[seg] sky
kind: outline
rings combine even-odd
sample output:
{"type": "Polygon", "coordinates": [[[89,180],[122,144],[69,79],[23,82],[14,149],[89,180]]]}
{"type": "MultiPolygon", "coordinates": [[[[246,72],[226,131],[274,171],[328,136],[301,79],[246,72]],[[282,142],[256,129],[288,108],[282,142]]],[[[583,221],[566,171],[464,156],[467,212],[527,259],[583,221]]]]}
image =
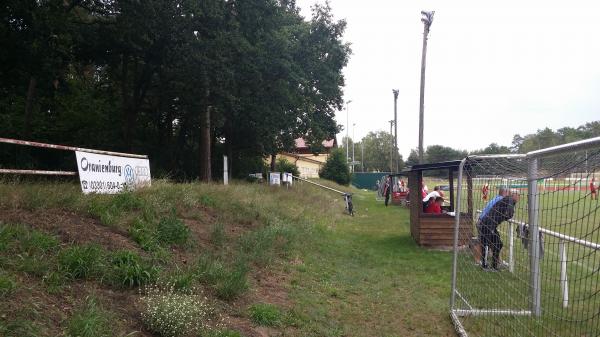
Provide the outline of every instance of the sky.
{"type": "MultiPolygon", "coordinates": [[[[423,29],[420,10],[435,11],[428,41],[425,96],[424,146],[438,144],[464,150],[482,149],[493,142],[509,146],[515,134],[527,134],[546,127],[556,129],[566,126],[575,127],[600,118],[600,3],[579,1],[469,1],[329,0],[335,18],[348,21],[344,41],[350,43],[353,52],[344,73],[346,81],[343,98],[348,102],[349,136],[358,140],[370,131],[389,130],[389,120],[393,119],[393,89],[398,89],[398,148],[405,159],[418,142],[420,70],[423,29]]],[[[304,17],[310,17],[310,6],[325,0],[296,0],[304,17]]],[[[336,120],[345,127],[338,139],[345,135],[347,112],[337,112],[336,120]]]]}

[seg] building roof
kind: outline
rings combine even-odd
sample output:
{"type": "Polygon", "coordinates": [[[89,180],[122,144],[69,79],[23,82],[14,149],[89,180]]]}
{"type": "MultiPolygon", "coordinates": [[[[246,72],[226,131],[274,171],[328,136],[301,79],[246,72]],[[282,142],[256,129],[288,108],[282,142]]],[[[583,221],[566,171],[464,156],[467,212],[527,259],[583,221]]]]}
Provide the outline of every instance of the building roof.
{"type": "MultiPolygon", "coordinates": [[[[305,138],[299,138],[295,139],[295,145],[296,149],[308,149],[309,147],[304,139],[305,138]]],[[[335,139],[335,138],[328,140],[324,140],[322,143],[323,147],[328,148],[332,148],[336,147],[337,143],[335,139]]]]}

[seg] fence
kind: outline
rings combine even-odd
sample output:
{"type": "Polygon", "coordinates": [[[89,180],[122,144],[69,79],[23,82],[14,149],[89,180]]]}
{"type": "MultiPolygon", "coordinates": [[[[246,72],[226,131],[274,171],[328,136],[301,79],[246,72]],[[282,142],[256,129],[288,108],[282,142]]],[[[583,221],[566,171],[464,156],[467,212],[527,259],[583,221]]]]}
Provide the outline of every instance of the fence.
{"type": "Polygon", "coordinates": [[[522,155],[471,156],[462,161],[458,178],[456,228],[462,219],[470,222],[472,229],[469,238],[459,238],[463,234],[455,230],[455,240],[450,315],[460,336],[596,336],[600,334],[600,203],[592,192],[595,185],[593,179],[600,170],[600,137],[592,139],[541,150],[522,155]],[[457,242],[471,242],[468,247],[459,247],[457,242]],[[496,259],[498,271],[489,268],[496,259]],[[498,226],[497,236],[489,229],[498,226]],[[507,249],[503,249],[502,241],[507,241],[507,249]],[[502,253],[508,261],[502,261],[502,253]],[[496,205],[487,208],[488,203],[496,205]],[[497,223],[509,217],[506,222],[497,223]]]}

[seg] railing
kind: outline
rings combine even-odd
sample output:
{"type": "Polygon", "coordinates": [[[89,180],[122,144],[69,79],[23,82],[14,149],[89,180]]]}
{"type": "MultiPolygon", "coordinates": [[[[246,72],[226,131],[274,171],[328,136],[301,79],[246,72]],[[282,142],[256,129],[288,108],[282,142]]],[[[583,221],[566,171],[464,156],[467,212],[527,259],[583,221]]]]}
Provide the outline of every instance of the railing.
{"type": "MultiPolygon", "coordinates": [[[[132,158],[147,159],[148,155],[142,155],[100,150],[52,144],[4,138],[0,138],[0,143],[19,145],[41,148],[69,151],[75,151],[99,154],[109,155],[132,158]]],[[[22,169],[0,169],[0,174],[15,174],[38,175],[69,176],[75,176],[79,173],[75,171],[58,171],[44,170],[22,169]]]]}

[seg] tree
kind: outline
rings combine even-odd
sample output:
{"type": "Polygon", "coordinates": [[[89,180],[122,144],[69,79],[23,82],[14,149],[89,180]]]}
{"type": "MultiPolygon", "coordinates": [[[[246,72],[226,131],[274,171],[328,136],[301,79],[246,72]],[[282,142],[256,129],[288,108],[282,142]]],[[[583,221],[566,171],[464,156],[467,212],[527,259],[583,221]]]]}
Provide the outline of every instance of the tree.
{"type": "Polygon", "coordinates": [[[351,182],[351,177],[348,166],[345,160],[345,154],[339,149],[334,149],[331,153],[326,162],[320,170],[319,175],[321,178],[333,181],[341,185],[347,185],[351,182]]]}
{"type": "Polygon", "coordinates": [[[506,154],[511,153],[511,149],[505,146],[501,146],[496,143],[492,143],[483,149],[473,151],[469,154],[475,155],[490,154],[506,154]]]}
{"type": "Polygon", "coordinates": [[[277,160],[276,164],[275,171],[280,172],[284,172],[291,173],[292,175],[297,177],[300,176],[299,170],[297,166],[293,163],[290,162],[284,158],[281,158],[277,160]]]}
{"type": "MultiPolygon", "coordinates": [[[[357,152],[357,158],[360,158],[361,153],[364,152],[363,163],[365,171],[378,172],[390,172],[390,165],[391,147],[393,144],[392,136],[389,132],[381,131],[370,132],[358,143],[354,146],[357,152]],[[364,151],[360,148],[364,146],[364,151]]],[[[402,156],[398,153],[396,153],[397,158],[399,158],[399,168],[401,171],[404,167],[404,162],[402,156]]]]}

